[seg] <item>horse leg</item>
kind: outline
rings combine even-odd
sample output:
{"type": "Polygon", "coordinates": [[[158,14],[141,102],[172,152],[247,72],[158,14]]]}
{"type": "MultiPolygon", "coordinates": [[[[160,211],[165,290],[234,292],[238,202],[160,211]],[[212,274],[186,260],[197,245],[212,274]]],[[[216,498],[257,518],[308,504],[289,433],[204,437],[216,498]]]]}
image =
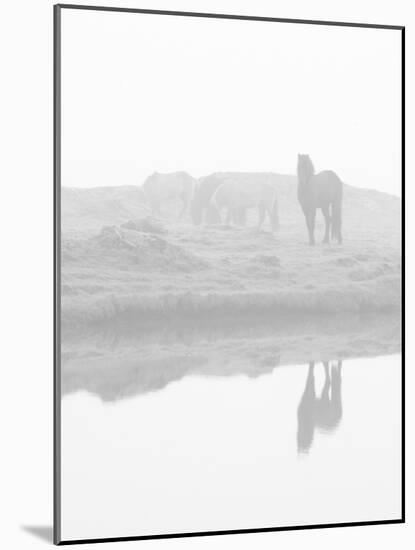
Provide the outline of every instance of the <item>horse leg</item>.
{"type": "Polygon", "coordinates": [[[337,240],[339,244],[342,244],[342,240],[341,225],[339,225],[338,230],[337,240]]]}
{"type": "Polygon", "coordinates": [[[272,206],[272,207],[269,208],[269,213],[271,222],[272,232],[274,232],[278,231],[279,227],[279,226],[278,203],[276,197],[272,206]]]}
{"type": "Polygon", "coordinates": [[[329,243],[330,233],[330,224],[331,220],[330,217],[329,206],[326,206],[322,208],[322,212],[325,220],[325,233],[323,241],[323,243],[329,243]]]}
{"type": "Polygon", "coordinates": [[[320,398],[321,403],[329,403],[330,399],[331,379],[330,374],[329,363],[327,362],[323,362],[325,377],[324,383],[322,391],[320,398]]]}
{"type": "Polygon", "coordinates": [[[268,216],[271,228],[271,229],[272,234],[275,230],[274,217],[273,207],[267,206],[266,205],[265,209],[268,216]]]}
{"type": "Polygon", "coordinates": [[[316,211],[317,210],[313,209],[309,211],[308,211],[306,215],[306,220],[309,237],[309,244],[313,246],[315,243],[314,237],[315,219],[316,211]]]}
{"type": "Polygon", "coordinates": [[[266,208],[265,205],[261,204],[259,205],[258,206],[258,212],[259,216],[257,228],[258,232],[260,230],[265,219],[266,212],[266,208]]]}
{"type": "Polygon", "coordinates": [[[336,238],[339,244],[343,243],[342,242],[341,224],[342,224],[342,201],[341,197],[333,201],[332,206],[332,236],[336,238]]]}
{"type": "Polygon", "coordinates": [[[187,209],[188,203],[186,197],[182,196],[181,199],[183,204],[179,214],[178,218],[179,222],[183,217],[187,209]]]}
{"type": "Polygon", "coordinates": [[[308,452],[312,444],[316,425],[316,397],[314,373],[314,362],[310,362],[309,365],[305,387],[300,401],[297,410],[298,427],[297,428],[297,448],[299,452],[308,452]]]}
{"type": "Polygon", "coordinates": [[[324,361],[323,364],[325,376],[325,381],[324,386],[330,386],[330,366],[328,361],[324,361]]]}

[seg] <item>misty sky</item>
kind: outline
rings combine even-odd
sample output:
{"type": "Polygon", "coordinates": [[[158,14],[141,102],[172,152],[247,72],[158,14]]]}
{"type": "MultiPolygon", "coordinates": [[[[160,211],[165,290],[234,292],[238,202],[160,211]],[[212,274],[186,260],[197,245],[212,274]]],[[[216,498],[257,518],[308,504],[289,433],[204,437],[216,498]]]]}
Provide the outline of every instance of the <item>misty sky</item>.
{"type": "Polygon", "coordinates": [[[141,184],[147,175],[156,170],[162,172],[185,170],[197,177],[216,171],[267,171],[295,173],[297,152],[310,154],[317,170],[332,169],[348,184],[400,194],[401,106],[400,70],[400,31],[277,23],[237,21],[63,9],[62,17],[62,185],[81,187],[109,185],[141,184]]]}

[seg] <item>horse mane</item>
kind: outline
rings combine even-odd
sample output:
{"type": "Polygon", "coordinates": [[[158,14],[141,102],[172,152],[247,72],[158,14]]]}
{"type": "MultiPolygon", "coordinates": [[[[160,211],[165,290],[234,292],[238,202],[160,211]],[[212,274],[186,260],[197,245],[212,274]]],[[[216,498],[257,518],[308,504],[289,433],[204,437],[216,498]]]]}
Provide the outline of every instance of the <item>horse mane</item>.
{"type": "Polygon", "coordinates": [[[304,184],[308,182],[311,177],[315,174],[314,166],[311,159],[309,155],[303,155],[299,154],[298,157],[297,171],[298,181],[300,184],[304,184]]]}

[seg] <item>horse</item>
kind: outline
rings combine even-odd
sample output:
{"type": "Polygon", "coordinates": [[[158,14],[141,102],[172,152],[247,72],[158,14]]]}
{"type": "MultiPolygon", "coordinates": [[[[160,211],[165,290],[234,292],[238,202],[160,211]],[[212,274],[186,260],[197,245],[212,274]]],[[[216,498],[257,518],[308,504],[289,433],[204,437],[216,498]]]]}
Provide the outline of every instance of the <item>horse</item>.
{"type": "Polygon", "coordinates": [[[258,209],[258,222],[257,229],[260,230],[265,220],[266,214],[268,214],[271,226],[273,232],[277,230],[279,226],[277,193],[274,187],[268,183],[264,182],[258,182],[247,179],[236,179],[229,177],[218,187],[211,197],[210,204],[220,215],[222,210],[226,207],[227,213],[225,223],[229,224],[238,211],[249,209],[258,209]]]}
{"type": "MultiPolygon", "coordinates": [[[[210,224],[217,224],[221,222],[220,214],[216,207],[212,206],[211,201],[212,196],[224,181],[223,175],[215,174],[211,174],[211,175],[200,178],[196,184],[190,208],[190,213],[192,220],[195,225],[199,225],[203,222],[210,224]]],[[[241,225],[245,225],[246,219],[246,212],[243,208],[241,211],[233,213],[233,221],[241,225]]]]}
{"type": "Polygon", "coordinates": [[[187,173],[183,171],[178,171],[171,173],[161,173],[155,172],[148,177],[144,182],[141,187],[147,201],[150,205],[153,215],[157,216],[161,216],[161,204],[172,199],[180,199],[182,202],[182,207],[177,218],[180,220],[188,210],[191,202],[195,185],[195,179],[187,173]]]}
{"type": "Polygon", "coordinates": [[[343,183],[334,171],[327,170],[315,174],[314,167],[309,155],[304,155],[298,154],[297,173],[298,181],[297,196],[305,217],[309,238],[309,245],[315,245],[314,234],[316,210],[320,208],[323,214],[325,221],[325,232],[323,243],[329,243],[330,237],[330,227],[331,229],[331,237],[336,239],[340,245],[342,242],[341,221],[342,217],[342,205],[343,183]]]}
{"type": "Polygon", "coordinates": [[[340,359],[335,367],[333,364],[330,371],[328,362],[324,362],[325,379],[323,389],[320,397],[316,397],[314,371],[315,362],[310,362],[308,372],[305,388],[297,412],[298,421],[297,442],[297,448],[299,452],[307,452],[311,447],[314,437],[315,430],[319,429],[327,433],[336,429],[341,421],[342,413],[341,378],[342,362],[340,359]]]}
{"type": "Polygon", "coordinates": [[[220,217],[216,209],[212,208],[210,204],[211,197],[216,190],[222,183],[222,179],[214,174],[199,179],[196,184],[190,208],[190,213],[192,220],[195,225],[199,225],[204,221],[209,224],[220,223],[220,217]]]}

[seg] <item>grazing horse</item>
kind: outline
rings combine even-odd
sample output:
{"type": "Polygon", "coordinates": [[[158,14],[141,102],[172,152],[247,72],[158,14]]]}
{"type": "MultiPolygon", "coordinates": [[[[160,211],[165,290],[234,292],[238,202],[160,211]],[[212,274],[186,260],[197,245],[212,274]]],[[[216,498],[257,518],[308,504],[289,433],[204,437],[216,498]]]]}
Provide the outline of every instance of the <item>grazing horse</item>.
{"type": "Polygon", "coordinates": [[[213,194],[223,181],[219,176],[213,175],[200,178],[196,184],[190,208],[190,213],[192,220],[195,225],[199,225],[204,221],[209,224],[220,223],[220,218],[219,213],[210,205],[210,201],[213,194]]]}
{"type": "Polygon", "coordinates": [[[338,360],[336,366],[332,365],[330,371],[329,362],[324,362],[325,380],[323,389],[320,397],[316,397],[314,371],[314,362],[310,362],[308,372],[305,388],[297,412],[298,421],[297,442],[297,448],[299,452],[308,452],[311,447],[314,437],[315,430],[319,429],[327,433],[335,430],[341,421],[342,415],[341,379],[342,361],[338,360]]]}
{"type": "Polygon", "coordinates": [[[325,220],[325,233],[323,242],[328,243],[330,239],[330,227],[332,238],[336,238],[338,243],[342,243],[341,220],[343,183],[334,171],[323,171],[315,174],[314,167],[309,155],[304,155],[298,154],[297,174],[298,178],[297,196],[305,217],[309,236],[309,241],[310,245],[314,245],[314,232],[316,211],[318,207],[321,209],[325,220]]]}
{"type": "Polygon", "coordinates": [[[243,180],[235,180],[228,177],[216,190],[213,194],[210,203],[219,213],[225,208],[227,209],[226,223],[229,224],[232,218],[240,211],[253,208],[258,209],[259,216],[257,230],[261,228],[267,213],[270,220],[272,231],[276,231],[279,228],[277,193],[274,187],[268,183],[251,181],[249,179],[243,180]]]}
{"type": "MultiPolygon", "coordinates": [[[[216,174],[211,174],[211,175],[200,178],[196,184],[190,208],[190,212],[192,220],[195,225],[199,225],[203,222],[210,224],[217,224],[221,222],[220,214],[216,207],[212,206],[211,201],[212,196],[224,181],[223,176],[216,174]]],[[[246,220],[246,211],[242,210],[233,216],[233,222],[244,225],[246,220]]]]}
{"type": "Polygon", "coordinates": [[[182,218],[189,208],[195,185],[195,179],[187,173],[182,171],[164,174],[156,172],[149,176],[142,185],[143,192],[152,210],[152,215],[161,216],[161,207],[162,203],[174,199],[180,199],[182,202],[182,207],[179,213],[178,219],[182,218]]]}

